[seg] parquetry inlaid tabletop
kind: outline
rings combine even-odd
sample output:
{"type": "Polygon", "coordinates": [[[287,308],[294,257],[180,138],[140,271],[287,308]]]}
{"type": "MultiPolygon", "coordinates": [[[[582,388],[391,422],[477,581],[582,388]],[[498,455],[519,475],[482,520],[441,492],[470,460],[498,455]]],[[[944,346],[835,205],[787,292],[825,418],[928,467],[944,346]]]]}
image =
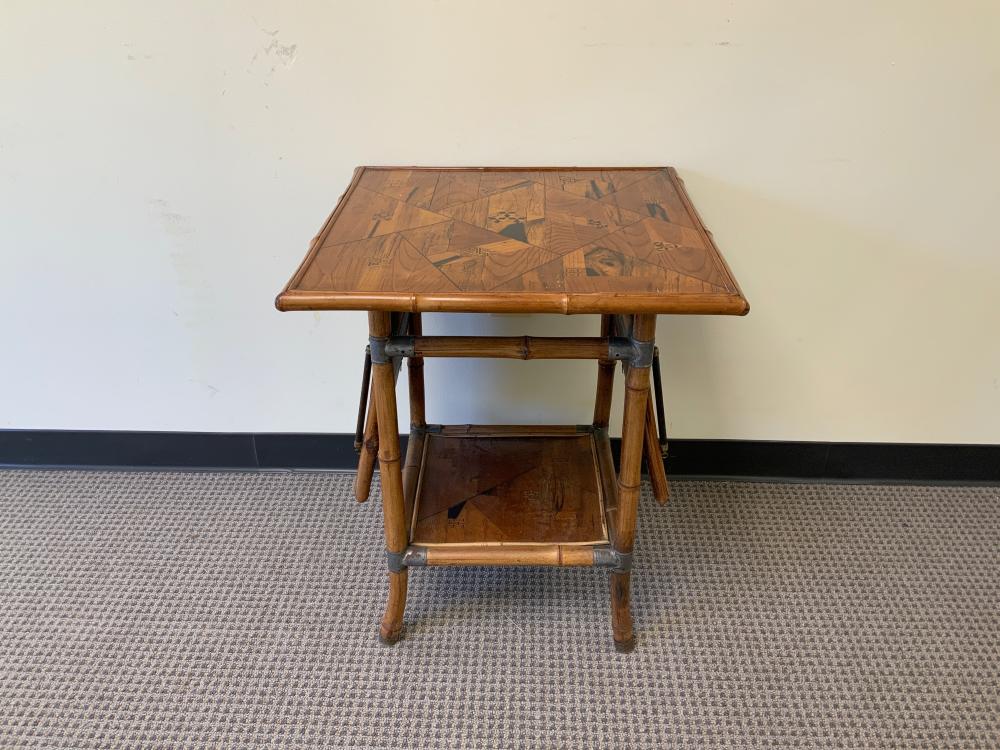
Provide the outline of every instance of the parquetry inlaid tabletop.
{"type": "Polygon", "coordinates": [[[278,309],[342,309],[414,311],[609,313],[690,313],[745,314],[750,307],[672,168],[423,168],[361,167],[311,246],[305,260],[277,300],[278,309]]]}

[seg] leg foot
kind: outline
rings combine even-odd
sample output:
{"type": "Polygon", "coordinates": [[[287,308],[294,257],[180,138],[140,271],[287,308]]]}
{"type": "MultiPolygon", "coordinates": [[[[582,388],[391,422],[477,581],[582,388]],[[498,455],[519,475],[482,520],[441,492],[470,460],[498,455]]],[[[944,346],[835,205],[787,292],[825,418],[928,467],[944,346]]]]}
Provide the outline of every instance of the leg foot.
{"type": "Polygon", "coordinates": [[[389,572],[389,590],[386,609],[380,624],[379,635],[380,642],[386,645],[393,645],[401,638],[403,626],[403,614],[405,607],[407,588],[407,572],[405,569],[397,573],[389,572]]]}
{"type": "Polygon", "coordinates": [[[401,631],[393,635],[387,636],[383,635],[380,626],[379,637],[379,641],[381,645],[389,647],[396,645],[401,638],[401,631]]]}
{"type": "Polygon", "coordinates": [[[632,638],[626,641],[614,641],[615,650],[620,653],[631,653],[635,648],[635,644],[636,642],[634,636],[632,638]]]}

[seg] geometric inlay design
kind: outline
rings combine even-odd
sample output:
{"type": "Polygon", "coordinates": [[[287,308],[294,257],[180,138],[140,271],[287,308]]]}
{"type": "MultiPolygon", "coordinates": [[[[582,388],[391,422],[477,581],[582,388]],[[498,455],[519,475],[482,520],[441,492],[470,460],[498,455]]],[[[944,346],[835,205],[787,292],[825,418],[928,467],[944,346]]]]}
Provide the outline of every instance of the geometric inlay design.
{"type": "Polygon", "coordinates": [[[428,435],[423,462],[434,470],[422,471],[414,509],[411,542],[428,546],[471,543],[533,543],[594,544],[608,541],[600,483],[592,434],[553,437],[493,436],[453,436],[428,435]]]}
{"type": "Polygon", "coordinates": [[[521,293],[544,295],[719,295],[740,298],[739,288],[693,209],[675,173],[665,168],[607,169],[500,169],[362,168],[314,244],[309,256],[288,286],[287,293],[455,295],[521,293]]]}

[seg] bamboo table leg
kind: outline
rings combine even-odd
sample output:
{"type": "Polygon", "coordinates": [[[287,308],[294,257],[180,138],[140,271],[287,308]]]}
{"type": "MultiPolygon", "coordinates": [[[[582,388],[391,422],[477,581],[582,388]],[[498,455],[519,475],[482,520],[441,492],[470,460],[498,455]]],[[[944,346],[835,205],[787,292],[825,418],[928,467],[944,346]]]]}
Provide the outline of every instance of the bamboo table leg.
{"type": "Polygon", "coordinates": [[[407,569],[400,563],[407,544],[407,537],[400,460],[400,454],[395,389],[395,375],[392,361],[385,354],[385,343],[391,332],[390,314],[383,312],[369,312],[370,341],[372,352],[373,387],[375,410],[378,415],[379,458],[384,524],[387,554],[389,561],[389,592],[385,613],[380,624],[380,638],[384,644],[394,644],[401,635],[407,588],[407,569]]]}
{"type": "Polygon", "coordinates": [[[369,498],[375,463],[378,455],[379,444],[378,429],[378,421],[374,398],[369,403],[358,466],[354,484],[355,499],[359,502],[365,502],[369,498]]]}
{"type": "Polygon", "coordinates": [[[652,398],[647,397],[647,405],[644,426],[645,439],[643,445],[653,496],[661,506],[667,502],[669,495],[669,487],[665,471],[663,456],[660,449],[659,439],[657,431],[652,398]]]}
{"type": "MultiPolygon", "coordinates": [[[[402,474],[404,498],[404,517],[408,524],[412,518],[413,506],[416,495],[416,486],[419,479],[424,443],[426,436],[426,426],[424,382],[424,358],[417,356],[410,356],[407,362],[410,416],[410,431],[402,474]]],[[[411,313],[409,321],[409,333],[413,336],[422,336],[422,321],[419,313],[411,313]]]]}
{"type": "MultiPolygon", "coordinates": [[[[669,489],[659,443],[652,399],[647,397],[647,412],[645,417],[643,450],[646,460],[654,498],[662,505],[668,500],[669,489]]],[[[613,387],[615,364],[614,360],[602,359],[599,363],[597,391],[593,423],[595,427],[608,429],[613,387]]],[[[615,317],[610,315],[601,315],[601,336],[611,336],[616,334],[615,317]]]]}
{"type": "MultiPolygon", "coordinates": [[[[649,344],[649,361],[633,361],[626,376],[625,408],[622,435],[620,469],[618,479],[618,515],[614,544],[616,550],[630,557],[633,549],[637,509],[641,478],[641,465],[645,428],[651,358],[651,347],[654,336],[656,319],[655,315],[638,315],[634,317],[631,334],[634,341],[641,346],[649,344]]],[[[612,625],[616,650],[631,651],[635,644],[630,606],[630,569],[623,569],[611,573],[612,625]]]]}
{"type": "MultiPolygon", "coordinates": [[[[426,427],[424,381],[424,361],[422,357],[412,356],[407,360],[411,428],[421,429],[426,427]]],[[[422,336],[422,321],[420,313],[412,313],[410,317],[409,328],[410,335],[417,336],[422,336]]]]}
{"type": "MultiPolygon", "coordinates": [[[[354,484],[355,497],[358,502],[366,502],[369,498],[375,465],[378,454],[378,423],[375,400],[369,399],[368,409],[359,456],[358,468],[354,484]]],[[[419,422],[422,427],[424,403],[423,390],[422,358],[416,366],[412,357],[409,366],[411,410],[411,425],[419,422]],[[413,404],[417,404],[418,412],[416,417],[413,404]]],[[[403,333],[405,329],[412,335],[420,335],[420,323],[419,314],[411,314],[405,319],[401,318],[396,321],[401,330],[396,330],[397,326],[393,323],[392,334],[403,333]]],[[[395,363],[393,366],[394,380],[398,375],[400,363],[395,363]]],[[[370,357],[366,360],[368,370],[370,366],[370,357]]]]}
{"type": "MultiPolygon", "coordinates": [[[[609,359],[599,359],[598,364],[598,378],[593,421],[593,425],[598,428],[607,429],[609,425],[616,361],[609,359]]],[[[614,335],[614,316],[608,315],[601,315],[601,337],[608,337],[614,335]]]]}

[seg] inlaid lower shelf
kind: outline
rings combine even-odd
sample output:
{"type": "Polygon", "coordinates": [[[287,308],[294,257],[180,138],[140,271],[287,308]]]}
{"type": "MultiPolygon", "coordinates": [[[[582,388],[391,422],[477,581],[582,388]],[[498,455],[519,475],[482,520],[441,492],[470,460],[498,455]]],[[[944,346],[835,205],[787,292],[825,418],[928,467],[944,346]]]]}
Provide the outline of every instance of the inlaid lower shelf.
{"type": "Polygon", "coordinates": [[[411,434],[404,471],[404,491],[409,522],[409,545],[426,551],[426,564],[559,565],[593,565],[595,549],[609,548],[616,504],[615,477],[607,432],[588,426],[433,426],[411,434]]]}

